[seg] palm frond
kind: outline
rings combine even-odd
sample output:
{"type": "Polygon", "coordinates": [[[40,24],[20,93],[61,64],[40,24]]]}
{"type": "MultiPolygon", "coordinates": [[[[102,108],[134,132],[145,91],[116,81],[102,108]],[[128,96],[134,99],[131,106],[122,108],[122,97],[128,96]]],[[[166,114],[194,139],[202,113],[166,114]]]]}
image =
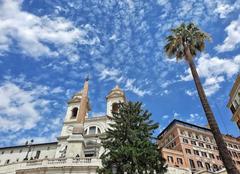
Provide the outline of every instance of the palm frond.
{"type": "Polygon", "coordinates": [[[168,57],[172,57],[175,56],[177,60],[182,58],[186,56],[185,53],[184,48],[188,48],[193,57],[197,55],[197,52],[201,52],[204,50],[205,46],[205,41],[211,41],[211,37],[206,33],[202,31],[192,22],[191,22],[187,24],[183,23],[179,26],[175,28],[172,28],[171,31],[172,34],[166,37],[167,44],[163,47],[168,57]]]}

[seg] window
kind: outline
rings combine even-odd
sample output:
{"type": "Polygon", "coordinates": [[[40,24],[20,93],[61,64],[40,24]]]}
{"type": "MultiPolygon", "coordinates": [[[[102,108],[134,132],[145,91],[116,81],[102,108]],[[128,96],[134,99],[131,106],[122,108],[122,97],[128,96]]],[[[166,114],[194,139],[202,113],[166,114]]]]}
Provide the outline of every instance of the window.
{"type": "Polygon", "coordinates": [[[232,148],[233,147],[232,144],[228,143],[228,146],[232,148]]]}
{"type": "Polygon", "coordinates": [[[237,109],[239,105],[237,101],[238,100],[234,100],[234,103],[236,107],[237,109]]]}
{"type": "Polygon", "coordinates": [[[235,149],[238,149],[237,145],[233,145],[235,149]]]}
{"type": "Polygon", "coordinates": [[[97,134],[101,134],[101,132],[100,128],[97,128],[97,134]]]}
{"type": "Polygon", "coordinates": [[[94,157],[94,153],[88,153],[84,155],[86,156],[84,157],[94,157]]]}
{"type": "Polygon", "coordinates": [[[238,128],[240,129],[240,120],[238,120],[237,123],[238,128]]]}
{"type": "Polygon", "coordinates": [[[215,164],[213,164],[213,169],[214,171],[218,171],[219,169],[217,165],[215,164]]]}
{"type": "Polygon", "coordinates": [[[167,158],[168,162],[173,163],[173,157],[171,156],[167,156],[167,158]]]}
{"type": "Polygon", "coordinates": [[[207,145],[205,146],[209,149],[213,149],[211,147],[211,145],[207,145]]]}
{"type": "Polygon", "coordinates": [[[236,152],[232,152],[233,156],[233,157],[238,158],[237,153],[236,152]]]}
{"type": "Polygon", "coordinates": [[[20,154],[22,151],[22,149],[20,149],[19,152],[20,154]]]}
{"type": "Polygon", "coordinates": [[[233,106],[235,105],[231,105],[230,108],[231,112],[234,114],[236,111],[235,107],[233,106]]]}
{"type": "Polygon", "coordinates": [[[240,161],[237,161],[237,165],[240,165],[240,161]]]}
{"type": "Polygon", "coordinates": [[[50,150],[50,147],[47,147],[47,150],[50,150]]]}
{"type": "Polygon", "coordinates": [[[230,150],[229,153],[232,158],[232,154],[230,150]]]}
{"type": "Polygon", "coordinates": [[[191,137],[192,137],[192,133],[190,132],[188,132],[188,136],[191,137]]]}
{"type": "Polygon", "coordinates": [[[5,164],[9,164],[10,162],[9,158],[8,160],[6,160],[5,164]]]}
{"type": "Polygon", "coordinates": [[[215,146],[213,146],[214,151],[215,150],[217,150],[219,149],[215,146]]]}
{"type": "Polygon", "coordinates": [[[209,163],[206,162],[205,165],[207,170],[211,170],[209,169],[211,168],[209,163]]]}
{"type": "Polygon", "coordinates": [[[216,155],[217,160],[221,160],[221,157],[217,155],[217,157],[216,155]]]}
{"type": "Polygon", "coordinates": [[[86,129],[85,129],[84,133],[87,135],[90,135],[101,134],[101,131],[99,127],[95,126],[92,126],[90,127],[86,129]]]}
{"type": "Polygon", "coordinates": [[[194,150],[194,154],[199,156],[199,151],[198,150],[194,150]]]}
{"type": "Polygon", "coordinates": [[[38,159],[40,155],[41,151],[37,151],[36,154],[35,159],[38,159]]]}
{"type": "Polygon", "coordinates": [[[196,139],[199,139],[199,135],[195,135],[196,139]]]}
{"type": "Polygon", "coordinates": [[[205,152],[201,152],[201,153],[203,157],[207,157],[207,153],[205,152]]]}
{"type": "Polygon", "coordinates": [[[189,159],[190,164],[191,168],[195,168],[195,164],[193,160],[191,159],[189,159]]]}
{"type": "Polygon", "coordinates": [[[183,130],[180,130],[180,134],[182,135],[186,135],[185,134],[183,130]]]}
{"type": "Polygon", "coordinates": [[[185,149],[185,150],[187,154],[191,154],[191,150],[189,149],[185,149]]]}
{"type": "Polygon", "coordinates": [[[20,161],[18,160],[20,159],[16,159],[16,162],[20,161]]]}
{"type": "Polygon", "coordinates": [[[112,106],[112,112],[118,112],[119,108],[119,104],[117,103],[113,103],[112,106]]]}
{"type": "Polygon", "coordinates": [[[177,162],[178,164],[183,165],[183,161],[182,158],[177,158],[177,162]]]}
{"type": "Polygon", "coordinates": [[[199,168],[203,168],[203,165],[201,161],[197,161],[197,164],[199,168]]]}
{"type": "Polygon", "coordinates": [[[89,134],[91,135],[96,133],[96,126],[93,126],[89,128],[89,134]]]}
{"type": "Polygon", "coordinates": [[[1,154],[4,154],[4,151],[2,151],[1,154]]]}
{"type": "Polygon", "coordinates": [[[209,157],[213,159],[215,159],[215,158],[214,154],[209,153],[209,157]]]}
{"type": "Polygon", "coordinates": [[[10,153],[13,153],[13,150],[11,150],[10,153]]]}
{"type": "Polygon", "coordinates": [[[204,147],[204,144],[199,142],[199,144],[198,142],[199,146],[204,147]]]}
{"type": "Polygon", "coordinates": [[[75,107],[72,109],[72,113],[71,118],[73,119],[77,117],[78,109],[79,108],[75,107]]]}
{"type": "Polygon", "coordinates": [[[193,145],[196,145],[196,141],[191,141],[192,146],[193,145]]]}
{"type": "Polygon", "coordinates": [[[188,143],[188,140],[184,138],[183,137],[183,142],[186,143],[188,143]]]}

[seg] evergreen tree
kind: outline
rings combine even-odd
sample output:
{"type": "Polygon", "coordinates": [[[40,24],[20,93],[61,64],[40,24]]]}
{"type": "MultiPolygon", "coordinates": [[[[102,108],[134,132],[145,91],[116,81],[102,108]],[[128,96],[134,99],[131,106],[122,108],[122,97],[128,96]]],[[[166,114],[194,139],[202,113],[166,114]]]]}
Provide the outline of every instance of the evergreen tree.
{"type": "Polygon", "coordinates": [[[114,165],[116,169],[118,174],[123,174],[125,171],[129,174],[134,174],[138,173],[140,174],[147,173],[153,174],[155,170],[157,174],[165,173],[166,169],[165,161],[162,157],[159,149],[158,149],[153,136],[154,130],[158,129],[158,124],[153,122],[150,118],[151,114],[147,110],[143,110],[140,102],[129,102],[125,103],[119,103],[119,112],[113,112],[113,117],[111,117],[112,123],[110,126],[111,128],[107,129],[105,136],[102,139],[102,143],[105,150],[101,157],[103,166],[103,168],[99,169],[97,173],[104,174],[111,174],[114,165]]]}

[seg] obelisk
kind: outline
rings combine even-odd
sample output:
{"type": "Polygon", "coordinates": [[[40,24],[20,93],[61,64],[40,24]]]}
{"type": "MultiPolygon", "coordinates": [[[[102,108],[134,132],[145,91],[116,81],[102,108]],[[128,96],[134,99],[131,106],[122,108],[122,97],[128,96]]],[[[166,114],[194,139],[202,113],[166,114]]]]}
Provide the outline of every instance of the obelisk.
{"type": "Polygon", "coordinates": [[[82,96],[80,103],[80,107],[79,107],[76,120],[77,120],[75,125],[74,126],[72,133],[68,139],[68,147],[66,156],[69,157],[84,157],[84,152],[85,144],[83,135],[84,133],[84,124],[86,116],[88,109],[88,78],[86,78],[84,84],[84,86],[82,96]]]}

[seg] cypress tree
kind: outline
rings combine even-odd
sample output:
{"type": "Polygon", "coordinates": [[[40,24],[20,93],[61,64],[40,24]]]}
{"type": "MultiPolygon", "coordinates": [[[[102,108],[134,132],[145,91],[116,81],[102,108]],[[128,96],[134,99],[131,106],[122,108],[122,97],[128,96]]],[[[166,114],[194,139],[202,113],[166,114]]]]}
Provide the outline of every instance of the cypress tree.
{"type": "Polygon", "coordinates": [[[138,174],[148,173],[152,174],[156,172],[158,174],[164,173],[166,170],[165,160],[162,157],[160,151],[157,147],[154,136],[154,130],[158,129],[158,124],[151,120],[150,119],[151,113],[150,113],[142,108],[142,103],[138,102],[129,102],[125,103],[120,103],[118,112],[113,112],[113,116],[109,118],[113,121],[112,122],[106,132],[104,137],[102,137],[102,144],[105,150],[105,151],[101,156],[103,166],[104,167],[98,170],[98,174],[112,174],[112,168],[115,167],[118,174],[123,174],[125,171],[129,174],[133,174],[140,173],[138,174]]]}

